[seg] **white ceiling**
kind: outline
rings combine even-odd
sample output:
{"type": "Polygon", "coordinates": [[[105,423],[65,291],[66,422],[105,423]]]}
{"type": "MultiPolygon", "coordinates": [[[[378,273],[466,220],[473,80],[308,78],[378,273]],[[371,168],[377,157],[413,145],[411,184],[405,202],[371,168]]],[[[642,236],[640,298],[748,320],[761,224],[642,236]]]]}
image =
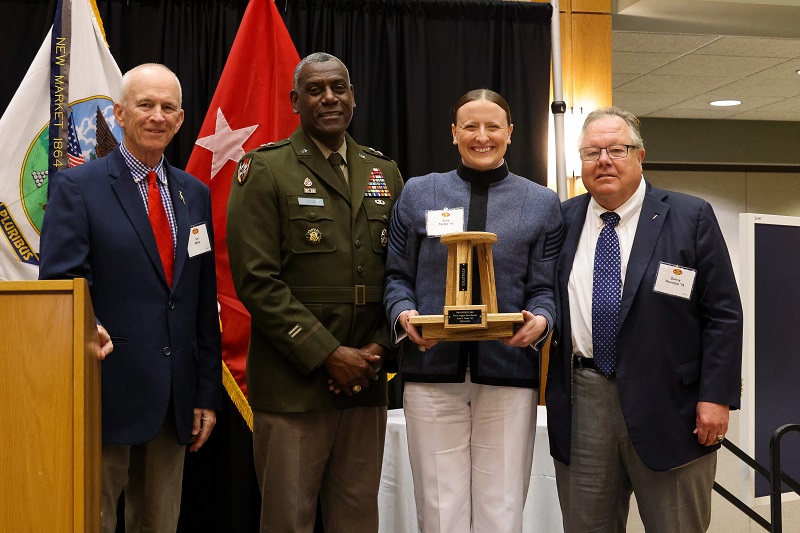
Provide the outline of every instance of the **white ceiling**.
{"type": "Polygon", "coordinates": [[[765,0],[759,1],[729,0],[615,0],[613,19],[613,103],[641,117],[800,121],[800,22],[800,0],[765,0]],[[724,108],[709,106],[710,101],[720,99],[742,100],[742,105],[724,108]]]}

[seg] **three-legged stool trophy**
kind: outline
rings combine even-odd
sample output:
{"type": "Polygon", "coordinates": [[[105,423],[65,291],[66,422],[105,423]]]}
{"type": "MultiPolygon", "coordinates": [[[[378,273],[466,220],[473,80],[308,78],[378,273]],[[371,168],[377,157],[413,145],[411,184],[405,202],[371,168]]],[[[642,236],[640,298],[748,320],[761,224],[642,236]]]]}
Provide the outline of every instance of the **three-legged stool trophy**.
{"type": "Polygon", "coordinates": [[[410,317],[409,321],[413,325],[421,327],[423,338],[451,341],[486,340],[512,337],[514,333],[514,325],[523,322],[522,313],[499,313],[498,310],[491,245],[497,241],[497,234],[486,232],[458,232],[440,236],[441,243],[448,246],[448,256],[445,304],[442,315],[423,315],[410,317]],[[473,304],[473,253],[477,253],[478,272],[480,281],[481,304],[473,304]]]}

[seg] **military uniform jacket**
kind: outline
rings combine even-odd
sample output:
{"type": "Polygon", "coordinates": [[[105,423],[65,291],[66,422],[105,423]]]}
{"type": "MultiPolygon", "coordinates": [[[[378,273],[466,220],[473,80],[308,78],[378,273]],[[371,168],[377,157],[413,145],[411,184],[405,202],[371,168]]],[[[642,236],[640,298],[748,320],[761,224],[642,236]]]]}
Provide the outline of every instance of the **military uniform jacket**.
{"type": "Polygon", "coordinates": [[[243,156],[233,180],[227,214],[227,241],[232,275],[237,294],[251,316],[251,335],[247,368],[248,397],[253,409],[276,412],[326,411],[350,407],[387,405],[386,373],[357,396],[335,395],[328,390],[328,375],[322,364],[326,357],[340,345],[359,348],[374,342],[391,347],[387,322],[381,307],[389,215],[402,187],[402,178],[396,164],[375,150],[357,145],[350,135],[346,135],[349,188],[340,180],[308,134],[300,126],[289,139],[266,145],[243,156]]]}

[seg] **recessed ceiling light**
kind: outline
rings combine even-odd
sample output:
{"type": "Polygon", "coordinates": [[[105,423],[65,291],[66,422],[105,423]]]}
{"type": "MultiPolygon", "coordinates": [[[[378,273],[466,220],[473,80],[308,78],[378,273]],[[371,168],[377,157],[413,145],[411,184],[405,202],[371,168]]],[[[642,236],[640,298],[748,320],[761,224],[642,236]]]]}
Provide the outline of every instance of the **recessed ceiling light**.
{"type": "Polygon", "coordinates": [[[721,107],[736,106],[741,104],[741,101],[737,100],[719,100],[715,101],[711,101],[709,105],[721,107]]]}

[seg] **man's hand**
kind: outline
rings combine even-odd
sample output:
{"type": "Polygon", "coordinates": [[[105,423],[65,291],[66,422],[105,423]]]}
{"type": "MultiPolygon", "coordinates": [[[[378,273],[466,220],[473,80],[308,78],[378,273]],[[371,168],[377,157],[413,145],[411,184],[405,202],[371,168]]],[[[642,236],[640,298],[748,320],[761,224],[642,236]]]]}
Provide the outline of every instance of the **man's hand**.
{"type": "Polygon", "coordinates": [[[526,347],[531,345],[543,334],[547,327],[547,321],[542,315],[534,315],[526,310],[522,310],[524,323],[511,338],[504,340],[504,343],[510,346],[522,347],[526,347]]]}
{"type": "Polygon", "coordinates": [[[216,415],[213,409],[195,408],[192,432],[190,452],[194,452],[200,449],[208,439],[213,428],[216,422],[216,415]]]}
{"type": "Polygon", "coordinates": [[[700,401],[697,405],[696,427],[693,433],[697,435],[698,441],[701,445],[709,446],[720,443],[724,437],[728,429],[729,415],[730,407],[726,405],[700,401]]]}
{"type": "MultiPolygon", "coordinates": [[[[343,346],[339,346],[326,358],[323,364],[329,375],[329,389],[336,393],[343,392],[348,396],[360,392],[360,390],[369,386],[369,382],[375,380],[382,361],[383,356],[366,350],[343,346]]],[[[378,346],[382,352],[382,348],[377,345],[369,345],[365,348],[372,346],[378,346]]]]}
{"type": "Polygon", "coordinates": [[[379,360],[372,360],[368,362],[373,368],[375,370],[376,374],[373,380],[377,380],[377,373],[381,368],[383,363],[384,349],[382,346],[376,343],[371,343],[367,345],[362,347],[361,350],[368,353],[379,356],[379,360]]]}
{"type": "Polygon", "coordinates": [[[402,311],[398,316],[398,322],[404,330],[412,342],[418,345],[420,351],[424,351],[438,343],[438,341],[433,339],[423,339],[423,338],[418,328],[410,323],[409,318],[413,316],[417,316],[420,314],[415,310],[402,311]]]}
{"type": "Polygon", "coordinates": [[[107,355],[113,351],[114,347],[109,334],[103,326],[98,324],[97,326],[98,342],[96,353],[97,360],[103,360],[107,355]]]}

